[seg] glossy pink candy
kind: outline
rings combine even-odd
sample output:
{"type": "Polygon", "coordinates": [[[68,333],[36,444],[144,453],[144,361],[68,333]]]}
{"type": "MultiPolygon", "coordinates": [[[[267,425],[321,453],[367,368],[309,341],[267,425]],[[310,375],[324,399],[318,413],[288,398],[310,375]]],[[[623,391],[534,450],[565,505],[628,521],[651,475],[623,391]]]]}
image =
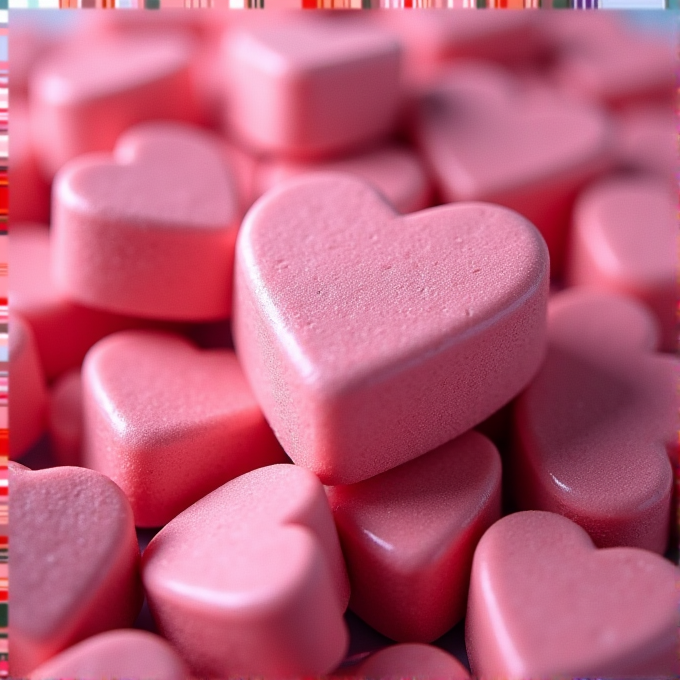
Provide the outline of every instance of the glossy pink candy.
{"type": "Polygon", "coordinates": [[[517,211],[535,224],[546,240],[550,253],[552,274],[558,273],[562,263],[571,206],[581,187],[606,167],[611,143],[610,124],[599,109],[584,104],[562,100],[546,90],[541,97],[522,94],[518,84],[500,71],[485,67],[461,64],[453,67],[419,101],[414,122],[414,131],[424,158],[432,169],[437,185],[445,201],[486,201],[499,204],[517,211]]]}
{"type": "Polygon", "coordinates": [[[591,186],[579,197],[574,214],[571,249],[567,271],[568,280],[573,285],[585,285],[628,295],[647,305],[656,315],[661,331],[661,348],[665,351],[675,351],[678,344],[678,328],[676,319],[677,283],[677,209],[675,196],[665,179],[650,177],[614,177],[591,186]]]}
{"type": "Polygon", "coordinates": [[[474,677],[486,678],[611,677],[641,677],[676,676],[680,670],[678,658],[677,589],[680,571],[674,564],[655,554],[636,548],[610,548],[597,550],[586,533],[570,520],[552,513],[534,511],[511,514],[493,525],[481,539],[474,557],[466,623],[466,647],[474,677]]]}
{"type": "Polygon", "coordinates": [[[470,680],[470,675],[457,659],[441,649],[425,644],[412,643],[395,645],[383,649],[373,654],[357,667],[350,668],[345,672],[340,671],[337,676],[344,677],[352,677],[373,680],[392,678],[409,678],[413,680],[470,680]]]}
{"type": "Polygon", "coordinates": [[[400,100],[399,82],[401,49],[397,40],[375,28],[353,20],[339,23],[333,20],[288,15],[277,17],[275,21],[246,24],[227,34],[224,45],[224,55],[229,83],[225,108],[228,128],[248,146],[260,152],[296,158],[319,158],[345,153],[388,134],[395,124],[400,100]]]}
{"type": "Polygon", "coordinates": [[[46,225],[29,223],[17,223],[12,225],[9,253],[10,259],[13,264],[10,277],[9,298],[12,309],[19,312],[30,325],[34,333],[41,361],[47,378],[51,380],[68,370],[79,367],[88,349],[96,342],[108,334],[134,325],[136,321],[128,317],[89,308],[74,302],[58,290],[51,273],[52,253],[50,242],[50,231],[46,225]]]}
{"type": "Polygon", "coordinates": [[[73,300],[97,308],[149,318],[194,321],[227,317],[231,310],[233,252],[239,214],[239,201],[232,172],[221,152],[219,139],[196,128],[178,124],[157,122],[138,126],[128,131],[119,139],[113,156],[85,155],[66,165],[55,179],[53,233],[53,273],[59,288],[73,300]]]}
{"type": "Polygon", "coordinates": [[[395,146],[386,146],[357,155],[323,163],[300,163],[281,161],[272,161],[261,164],[258,173],[258,189],[261,194],[284,181],[305,173],[316,171],[333,171],[350,173],[366,181],[380,191],[399,212],[404,213],[414,212],[429,207],[432,196],[432,188],[424,166],[415,153],[408,149],[395,146]]]}
{"type": "Polygon", "coordinates": [[[196,117],[196,105],[192,92],[190,66],[195,47],[190,38],[182,34],[159,33],[154,35],[101,36],[75,41],[43,61],[33,74],[30,83],[30,93],[33,137],[40,162],[46,174],[51,177],[64,163],[83,153],[97,151],[111,151],[118,138],[126,129],[140,122],[153,119],[194,121],[196,117]]]}
{"type": "Polygon", "coordinates": [[[255,205],[244,220],[237,248],[234,333],[238,355],[263,411],[289,456],[297,463],[315,472],[325,484],[350,484],[376,475],[429,451],[470,429],[516,395],[528,383],[540,364],[544,352],[548,261],[545,245],[537,231],[521,216],[499,207],[481,204],[445,206],[400,217],[366,184],[349,176],[328,173],[296,179],[272,191],[255,205]]]}
{"type": "Polygon", "coordinates": [[[138,526],[161,526],[200,498],[227,481],[257,467],[285,461],[285,457],[254,398],[233,352],[225,350],[200,351],[184,338],[162,333],[131,331],[113,335],[97,344],[88,355],[83,368],[85,429],[84,464],[111,477],[123,490],[130,500],[138,526]]]}
{"type": "Polygon", "coordinates": [[[554,296],[549,307],[549,343],[547,357],[538,375],[516,402],[515,416],[516,444],[512,459],[512,487],[516,501],[521,509],[538,509],[561,513],[581,525],[599,547],[627,545],[664,553],[668,541],[673,475],[670,459],[677,460],[677,418],[676,389],[679,362],[673,357],[655,354],[657,335],[654,320],[646,309],[633,300],[618,295],[575,288],[554,296]]]}
{"type": "Polygon", "coordinates": [[[472,431],[414,460],[355,485],[330,487],[327,491],[346,561],[352,590],[350,608],[376,630],[395,641],[431,642],[445,633],[464,616],[473,552],[483,532],[501,516],[501,462],[496,447],[482,435],[472,431]]]}
{"type": "Polygon", "coordinates": [[[342,659],[347,646],[347,633],[342,617],[349,595],[347,578],[335,527],[321,484],[312,473],[293,465],[273,465],[242,475],[209,494],[174,519],[155,536],[143,555],[143,577],[149,603],[160,629],[185,658],[196,675],[213,677],[244,676],[289,677],[329,673],[342,659]]]}
{"type": "Polygon", "coordinates": [[[45,378],[40,361],[33,332],[30,327],[21,316],[13,312],[9,324],[9,366],[12,383],[12,404],[9,410],[9,426],[11,430],[10,445],[10,457],[17,458],[27,451],[39,438],[44,431],[47,402],[47,394],[45,378]]]}
{"type": "Polygon", "coordinates": [[[62,375],[52,386],[49,394],[48,423],[48,429],[53,455],[60,465],[81,465],[82,459],[83,421],[82,386],[81,369],[74,369],[62,375]]]}
{"type": "Polygon", "coordinates": [[[49,660],[30,673],[29,680],[51,680],[55,678],[103,679],[110,680],[117,678],[154,678],[154,680],[187,680],[189,676],[188,669],[173,647],[161,638],[145,631],[128,629],[111,631],[97,635],[77,644],[49,660]]]}
{"type": "Polygon", "coordinates": [[[10,483],[12,491],[12,517],[10,531],[12,550],[12,598],[10,675],[21,678],[54,655],[81,640],[103,631],[132,624],[141,604],[141,593],[138,570],[139,552],[130,505],[122,492],[110,479],[94,471],[73,467],[60,467],[34,472],[13,462],[10,466],[10,483]]]}

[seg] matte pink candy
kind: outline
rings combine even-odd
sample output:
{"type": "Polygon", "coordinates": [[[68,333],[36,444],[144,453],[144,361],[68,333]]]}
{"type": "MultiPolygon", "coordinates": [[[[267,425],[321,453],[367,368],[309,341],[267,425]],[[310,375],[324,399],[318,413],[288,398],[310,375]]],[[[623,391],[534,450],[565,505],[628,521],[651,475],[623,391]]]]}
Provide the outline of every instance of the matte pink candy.
{"type": "Polygon", "coordinates": [[[75,645],[45,663],[30,673],[29,680],[52,680],[56,678],[104,679],[109,680],[116,678],[152,678],[156,680],[187,680],[189,674],[184,662],[169,643],[157,636],[142,630],[117,630],[100,634],[75,645]]]}
{"type": "Polygon", "coordinates": [[[551,255],[551,270],[556,274],[561,267],[571,206],[580,188],[606,167],[611,143],[611,131],[608,121],[598,109],[587,105],[558,98],[547,91],[541,96],[523,95],[515,82],[489,69],[461,65],[453,68],[419,101],[414,123],[417,141],[427,162],[432,169],[438,187],[445,201],[486,201],[503,205],[517,211],[536,225],[546,240],[551,255]]]}
{"type": "Polygon", "coordinates": [[[535,511],[511,514],[493,525],[481,539],[474,558],[466,623],[466,648],[474,677],[492,678],[607,677],[641,677],[676,676],[680,670],[677,651],[678,645],[677,584],[680,578],[680,571],[674,564],[655,554],[636,548],[610,548],[597,550],[585,531],[569,520],[553,513],[535,511]]]}
{"type": "Polygon", "coordinates": [[[11,458],[18,458],[30,448],[44,432],[47,403],[47,393],[45,379],[39,357],[33,332],[30,327],[21,316],[13,312],[9,324],[9,365],[12,383],[11,407],[9,411],[9,425],[12,433],[9,442],[11,458]]]}
{"type": "Polygon", "coordinates": [[[263,416],[232,351],[226,350],[200,351],[183,338],[168,334],[140,331],[129,331],[113,335],[97,344],[86,357],[83,370],[83,394],[85,425],[84,461],[86,465],[106,474],[121,487],[130,500],[138,526],[161,526],[203,496],[225,482],[254,468],[284,461],[285,457],[263,416]]]}
{"type": "Polygon", "coordinates": [[[373,654],[356,668],[351,668],[337,674],[341,677],[354,677],[372,680],[392,678],[410,678],[414,680],[470,680],[469,673],[456,658],[439,648],[424,644],[413,643],[394,645],[383,649],[373,654]]]}
{"type": "Polygon", "coordinates": [[[679,364],[675,357],[655,354],[656,330],[654,320],[646,309],[633,300],[618,295],[575,288],[556,295],[549,306],[549,344],[547,358],[536,378],[516,402],[516,444],[512,462],[512,488],[519,508],[554,511],[570,518],[586,529],[599,547],[626,545],[664,553],[668,541],[673,475],[670,459],[677,461],[677,416],[676,389],[679,364]]]}
{"type": "Polygon", "coordinates": [[[245,24],[226,35],[224,46],[224,58],[229,83],[225,113],[232,132],[247,145],[257,151],[298,158],[316,158],[343,153],[389,134],[394,125],[400,100],[399,83],[401,50],[397,40],[385,33],[357,21],[338,22],[320,18],[280,16],[274,21],[245,24]]]}
{"type": "Polygon", "coordinates": [[[53,229],[53,274],[60,289],[75,301],[109,311],[159,319],[194,321],[227,317],[231,310],[233,255],[239,209],[235,182],[221,150],[219,139],[191,126],[161,122],[142,125],[128,131],[119,140],[113,156],[85,155],[66,165],[55,178],[53,229]]]}
{"type": "Polygon", "coordinates": [[[536,372],[544,354],[548,259],[544,242],[534,227],[519,215],[500,207],[482,204],[444,206],[401,217],[367,184],[346,175],[327,173],[295,179],[265,195],[244,219],[237,247],[234,335],[239,357],[260,405],[288,455],[298,464],[315,472],[325,484],[350,484],[376,475],[429,451],[470,429],[516,395],[536,372]]]}
{"type": "Polygon", "coordinates": [[[49,397],[48,420],[48,430],[53,454],[60,465],[81,465],[82,459],[83,421],[82,386],[81,369],[73,369],[60,377],[51,388],[49,397]]]}
{"type": "Polygon", "coordinates": [[[330,487],[327,491],[346,561],[352,589],[350,608],[375,629],[393,640],[415,642],[431,642],[445,633],[464,617],[473,552],[484,531],[501,516],[501,461],[495,446],[481,434],[471,431],[423,456],[355,485],[330,487]]]}
{"type": "Polygon", "coordinates": [[[364,180],[379,190],[400,213],[407,213],[421,210],[429,206],[432,198],[432,188],[424,166],[415,153],[405,148],[394,146],[388,146],[339,160],[316,164],[275,161],[261,164],[258,174],[258,186],[260,194],[288,179],[313,171],[333,171],[350,173],[364,180]]]}
{"type": "Polygon", "coordinates": [[[106,630],[132,625],[141,603],[138,568],[139,552],[130,505],[122,492],[110,479],[94,471],[73,467],[60,467],[33,472],[13,462],[10,466],[12,509],[10,540],[12,547],[12,597],[10,673],[12,677],[24,677],[45,661],[78,641],[106,630]]]}
{"type": "Polygon", "coordinates": [[[196,105],[192,92],[190,66],[195,47],[189,37],[178,33],[158,33],[154,35],[97,36],[86,40],[82,40],[53,54],[41,63],[31,77],[30,90],[33,137],[40,161],[46,174],[51,176],[66,162],[83,153],[97,151],[111,151],[118,138],[126,129],[140,122],[153,119],[194,121],[196,117],[196,105]]]}
{"type": "Polygon", "coordinates": [[[150,606],[163,635],[174,645],[198,675],[214,677],[259,676],[274,677],[315,676],[330,672],[343,659],[348,639],[342,615],[349,596],[347,578],[335,527],[321,484],[313,474],[294,465],[276,465],[255,470],[229,482],[194,504],[161,530],[150,543],[143,556],[143,578],[150,606]]]}
{"type": "Polygon", "coordinates": [[[51,274],[52,254],[50,243],[50,231],[46,225],[29,223],[13,223],[9,249],[11,263],[9,300],[12,309],[19,312],[30,325],[34,333],[42,365],[48,379],[53,379],[70,369],[79,367],[88,349],[101,338],[113,332],[132,326],[137,322],[130,318],[89,308],[73,302],[58,290],[51,274]]]}
{"type": "Polygon", "coordinates": [[[678,329],[676,320],[677,278],[677,201],[666,179],[645,177],[623,177],[609,179],[594,185],[581,195],[575,207],[571,251],[566,275],[572,285],[587,285],[632,296],[644,303],[655,313],[661,329],[661,347],[666,351],[675,351],[678,344],[678,329]]]}

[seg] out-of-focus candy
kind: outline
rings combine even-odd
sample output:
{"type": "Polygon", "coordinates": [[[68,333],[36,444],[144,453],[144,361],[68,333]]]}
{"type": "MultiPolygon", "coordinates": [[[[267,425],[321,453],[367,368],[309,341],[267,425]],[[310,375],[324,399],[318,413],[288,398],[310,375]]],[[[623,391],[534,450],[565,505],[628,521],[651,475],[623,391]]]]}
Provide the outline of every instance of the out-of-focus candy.
{"type": "Polygon", "coordinates": [[[58,286],[72,299],[97,308],[149,318],[194,321],[227,317],[231,311],[233,260],[239,210],[239,202],[231,169],[216,140],[206,132],[178,124],[157,122],[141,125],[130,130],[119,140],[113,156],[84,155],[66,165],[55,179],[53,229],[53,273],[58,286]]]}
{"type": "Polygon", "coordinates": [[[24,677],[49,658],[73,644],[102,631],[132,625],[141,603],[141,592],[138,569],[139,552],[130,505],[122,492],[110,479],[94,471],[73,467],[62,467],[34,472],[18,464],[10,463],[10,479],[12,502],[12,519],[10,528],[12,587],[11,648],[10,673],[12,677],[24,677]]]}
{"type": "Polygon", "coordinates": [[[340,663],[346,650],[347,634],[342,617],[349,595],[346,572],[330,510],[320,482],[312,473],[293,465],[274,465],[250,472],[220,487],[183,512],[156,535],[143,554],[143,579],[152,612],[162,632],[180,652],[196,674],[221,677],[244,676],[288,677],[328,673],[340,663]]]}
{"type": "Polygon", "coordinates": [[[466,647],[474,677],[542,678],[547,677],[642,677],[675,676],[680,670],[677,652],[677,584],[680,578],[680,569],[662,557],[638,548],[608,548],[597,551],[585,531],[569,520],[556,514],[536,511],[511,514],[493,525],[481,539],[474,557],[466,623],[466,647]]]}
{"type": "Polygon", "coordinates": [[[574,210],[571,251],[568,260],[567,278],[572,285],[587,285],[628,295],[646,304],[656,315],[661,331],[661,348],[666,351],[675,351],[678,344],[678,329],[676,317],[676,303],[678,295],[677,270],[677,201],[667,182],[659,178],[639,177],[609,178],[591,186],[580,196],[574,210]]]}
{"type": "Polygon", "coordinates": [[[82,464],[83,422],[82,382],[80,369],[74,369],[62,375],[51,388],[49,398],[48,421],[48,430],[53,454],[60,465],[78,466],[82,464]]]}
{"type": "Polygon", "coordinates": [[[516,402],[516,445],[511,465],[513,497],[520,508],[546,510],[563,514],[581,525],[599,547],[627,545],[664,553],[668,542],[673,474],[670,459],[677,460],[677,418],[676,389],[679,365],[675,358],[654,353],[657,338],[654,320],[645,308],[627,297],[582,289],[571,289],[553,297],[549,309],[549,342],[547,358],[535,380],[516,402]]]}
{"type": "Polygon", "coordinates": [[[9,325],[9,359],[11,387],[11,407],[9,411],[9,425],[11,432],[9,447],[11,458],[18,458],[34,444],[44,431],[47,401],[46,384],[33,332],[27,322],[19,315],[13,312],[9,325]]]}
{"type": "Polygon", "coordinates": [[[533,376],[543,358],[549,258],[543,240],[533,226],[519,215],[497,206],[473,204],[447,206],[399,217],[369,185],[346,175],[326,173],[296,179],[264,196],[248,214],[241,229],[237,250],[234,336],[238,355],[258,400],[284,449],[295,462],[315,472],[325,484],[351,484],[383,472],[433,449],[473,427],[516,395],[533,376]]]}
{"type": "Polygon", "coordinates": [[[116,630],[97,635],[77,644],[49,660],[30,673],[29,680],[52,680],[56,678],[104,679],[109,680],[116,678],[152,678],[156,680],[187,680],[189,673],[183,661],[171,645],[161,638],[145,631],[137,630],[116,630]]]}
{"type": "Polygon", "coordinates": [[[501,516],[501,462],[497,451],[488,439],[476,432],[468,433],[414,460],[355,485],[330,487],[327,492],[347,563],[352,591],[349,607],[372,627],[393,640],[429,642],[439,638],[464,616],[473,552],[483,532],[501,516]]]}
{"type": "Polygon", "coordinates": [[[137,526],[161,526],[201,497],[227,481],[257,467],[285,461],[285,457],[256,402],[233,353],[227,350],[199,351],[183,338],[154,332],[131,331],[113,335],[97,344],[86,357],[83,371],[85,427],[84,460],[86,465],[107,475],[121,487],[130,500],[137,526]]]}
{"type": "Polygon", "coordinates": [[[341,22],[288,16],[257,25],[243,25],[225,37],[224,58],[229,81],[225,111],[228,128],[247,145],[258,151],[296,158],[320,158],[344,153],[389,134],[395,124],[400,100],[400,46],[397,40],[384,32],[360,22],[341,22]]]}

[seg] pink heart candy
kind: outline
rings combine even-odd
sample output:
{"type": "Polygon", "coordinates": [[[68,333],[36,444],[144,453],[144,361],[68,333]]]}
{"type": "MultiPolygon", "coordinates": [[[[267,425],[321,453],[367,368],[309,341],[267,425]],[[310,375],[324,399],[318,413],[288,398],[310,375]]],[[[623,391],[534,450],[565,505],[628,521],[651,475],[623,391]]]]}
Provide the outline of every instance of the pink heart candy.
{"type": "Polygon", "coordinates": [[[445,206],[400,217],[369,186],[352,177],[328,173],[293,180],[262,198],[244,220],[237,248],[234,336],[241,363],[267,418],[287,453],[295,462],[315,472],[325,484],[349,484],[371,477],[427,452],[470,429],[516,395],[534,374],[543,358],[548,271],[547,251],[539,234],[524,218],[501,207],[481,204],[445,206]]]}
{"type": "Polygon", "coordinates": [[[290,677],[330,672],[342,659],[347,646],[347,633],[342,616],[349,596],[347,578],[335,527],[321,484],[312,473],[293,465],[276,465],[255,470],[225,484],[180,514],[154,537],[143,555],[143,578],[150,607],[163,634],[175,645],[196,674],[219,677],[244,676],[290,677]]]}
{"type": "Polygon", "coordinates": [[[453,67],[419,102],[414,122],[417,140],[445,201],[488,201],[514,209],[535,224],[546,240],[550,252],[552,273],[558,272],[561,266],[571,205],[581,187],[606,167],[611,139],[610,125],[602,113],[594,107],[562,99],[545,92],[540,96],[523,95],[516,84],[501,72],[470,65],[453,67]]]}
{"type": "Polygon", "coordinates": [[[10,672],[13,677],[22,677],[54,655],[81,640],[106,630],[132,625],[141,604],[141,593],[138,570],[139,552],[130,505],[122,492],[110,479],[94,471],[73,467],[59,467],[35,472],[13,462],[10,466],[12,513],[10,532],[12,584],[11,649],[10,672]]]}
{"type": "Polygon", "coordinates": [[[481,539],[474,556],[466,623],[466,647],[474,676],[483,678],[612,677],[676,676],[680,668],[677,652],[677,587],[680,571],[674,564],[655,554],[636,548],[610,548],[597,550],[586,533],[570,520],[552,513],[534,511],[511,514],[493,525],[481,539]]]}
{"type": "Polygon", "coordinates": [[[513,493],[520,508],[547,510],[565,515],[585,528],[598,546],[629,545],[663,553],[668,542],[673,476],[670,458],[677,459],[677,420],[676,387],[679,363],[676,358],[655,354],[656,326],[649,312],[635,301],[615,294],[575,288],[554,296],[549,307],[549,341],[547,358],[537,376],[516,402],[515,415],[516,444],[511,461],[513,493]]]}
{"type": "Polygon", "coordinates": [[[107,679],[120,678],[153,678],[157,680],[188,680],[188,671],[183,661],[172,647],[160,637],[141,630],[116,630],[94,636],[70,648],[46,662],[30,673],[29,680],[49,680],[55,678],[103,678],[107,679]]]}
{"type": "Polygon", "coordinates": [[[195,128],[169,123],[148,123],[128,131],[119,140],[113,156],[84,155],[63,167],[55,181],[53,231],[53,273],[58,286],[73,300],[94,307],[143,317],[176,320],[206,320],[229,316],[231,309],[233,254],[239,211],[239,203],[234,180],[217,138],[195,128]]]}
{"type": "Polygon", "coordinates": [[[376,630],[395,641],[431,642],[445,633],[464,616],[472,557],[477,543],[486,529],[501,516],[501,462],[496,448],[481,434],[471,431],[423,456],[355,485],[330,487],[327,491],[342,544],[352,588],[350,608],[376,630]]]}
{"type": "Polygon", "coordinates": [[[83,426],[82,381],[80,369],[75,369],[66,373],[57,380],[51,388],[49,397],[48,418],[48,431],[50,436],[51,450],[55,458],[60,465],[80,465],[82,460],[83,426]]]}
{"type": "Polygon", "coordinates": [[[579,197],[574,213],[571,248],[566,277],[572,285],[587,285],[632,296],[644,303],[656,314],[661,328],[661,347],[666,351],[675,351],[678,344],[678,330],[676,318],[677,272],[676,240],[677,236],[677,208],[674,194],[662,178],[643,177],[613,177],[593,185],[579,197]]]}
{"type": "Polygon", "coordinates": [[[200,351],[180,336],[142,331],[129,331],[110,336],[96,345],[87,356],[83,369],[85,429],[84,459],[87,466],[105,473],[122,488],[130,500],[138,526],[161,526],[194,502],[225,482],[257,467],[285,461],[285,457],[263,416],[244,377],[233,352],[226,350],[200,351]]]}

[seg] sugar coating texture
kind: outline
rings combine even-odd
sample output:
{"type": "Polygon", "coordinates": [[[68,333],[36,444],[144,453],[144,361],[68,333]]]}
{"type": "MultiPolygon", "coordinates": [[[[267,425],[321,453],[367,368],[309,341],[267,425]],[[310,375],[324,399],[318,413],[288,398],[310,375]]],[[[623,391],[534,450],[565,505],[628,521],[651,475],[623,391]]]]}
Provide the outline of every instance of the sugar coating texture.
{"type": "Polygon", "coordinates": [[[398,41],[390,35],[362,23],[349,21],[341,24],[321,18],[283,16],[276,21],[262,22],[258,25],[244,25],[226,34],[223,48],[228,86],[227,125],[245,145],[261,153],[271,153],[290,158],[321,158],[349,152],[364,144],[380,139],[392,131],[395,124],[401,95],[399,87],[401,49],[398,41]]]}
{"type": "Polygon", "coordinates": [[[52,380],[69,370],[79,367],[86,353],[94,343],[110,333],[137,325],[138,321],[131,318],[94,309],[75,303],[59,290],[52,275],[52,249],[50,241],[50,231],[47,225],[32,223],[17,223],[12,225],[12,235],[9,241],[9,257],[13,264],[10,275],[9,298],[12,311],[18,311],[30,325],[34,335],[42,367],[48,379],[52,380]]]}
{"type": "Polygon", "coordinates": [[[29,674],[29,680],[50,680],[56,678],[153,678],[157,680],[186,680],[189,674],[184,662],[171,645],[160,637],[145,631],[128,629],[112,631],[97,635],[77,644],[46,662],[29,674]]]}
{"type": "Polygon", "coordinates": [[[294,465],[274,465],[247,473],[207,495],[164,527],[150,543],[143,556],[143,579],[150,606],[161,631],[183,655],[195,674],[221,677],[259,675],[277,677],[316,675],[331,672],[343,658],[347,645],[347,632],[342,617],[350,594],[339,542],[322,486],[313,474],[294,465]]]}
{"type": "Polygon", "coordinates": [[[12,656],[9,669],[12,677],[23,677],[46,660],[75,643],[105,630],[132,625],[142,600],[138,569],[139,553],[130,505],[120,489],[107,477],[91,470],[67,466],[34,472],[14,462],[10,466],[10,482],[12,490],[12,520],[10,528],[10,541],[12,545],[12,656]]]}
{"type": "Polygon", "coordinates": [[[72,47],[63,47],[38,66],[30,81],[31,117],[32,136],[39,162],[46,176],[52,177],[64,163],[83,153],[112,150],[119,136],[131,126],[150,119],[193,121],[197,118],[196,103],[192,92],[190,66],[195,47],[191,39],[182,34],[160,33],[156,35],[97,36],[76,42],[72,47]]]}
{"type": "Polygon", "coordinates": [[[87,356],[83,369],[84,461],[86,465],[107,475],[118,484],[130,500],[138,526],[162,526],[194,502],[225,482],[257,467],[286,461],[285,456],[266,422],[231,350],[200,351],[182,337],[148,331],[130,331],[112,335],[98,343],[87,356]]]}
{"type": "Polygon", "coordinates": [[[586,529],[598,547],[626,545],[663,553],[668,542],[673,476],[671,460],[677,464],[677,420],[676,387],[680,365],[675,357],[655,353],[656,331],[654,320],[644,307],[624,296],[575,288],[554,296],[549,307],[549,338],[547,358],[534,381],[516,402],[515,415],[516,443],[511,461],[513,494],[520,508],[547,510],[565,515],[586,529]]]}
{"type": "Polygon", "coordinates": [[[9,366],[12,377],[12,405],[9,411],[9,425],[11,429],[10,454],[11,458],[17,458],[27,451],[38,439],[44,431],[47,402],[47,391],[44,374],[41,366],[34,335],[29,325],[20,315],[13,313],[10,320],[9,347],[9,366]]]}
{"type": "Polygon", "coordinates": [[[342,544],[352,587],[350,608],[374,628],[394,641],[430,642],[440,637],[464,616],[472,557],[475,547],[485,530],[501,516],[501,461],[495,446],[481,434],[471,431],[433,451],[386,472],[354,485],[328,487],[327,492],[342,544]]]}
{"type": "Polygon", "coordinates": [[[668,352],[676,351],[678,330],[675,307],[678,292],[676,243],[677,239],[677,209],[674,195],[666,179],[643,176],[608,178],[592,185],[580,195],[575,209],[567,277],[571,285],[585,285],[627,295],[647,305],[655,314],[661,330],[661,349],[668,352]]]}
{"type": "Polygon", "coordinates": [[[131,128],[119,139],[113,156],[83,155],[63,167],[55,180],[53,234],[53,274],[59,288],[71,298],[85,304],[110,311],[150,318],[184,321],[198,321],[228,317],[231,310],[233,258],[239,212],[239,199],[231,170],[214,137],[207,132],[185,125],[157,122],[131,128]]]}
{"type": "Polygon", "coordinates": [[[482,537],[474,556],[466,622],[466,647],[474,677],[540,678],[545,677],[628,677],[675,676],[680,669],[677,653],[677,587],[680,571],[674,564],[648,551],[635,548],[596,549],[586,532],[568,519],[552,513],[533,511],[512,514],[500,520],[482,537]]]}
{"type": "Polygon", "coordinates": [[[76,466],[82,464],[83,425],[82,380],[80,369],[73,369],[60,377],[50,389],[48,409],[48,430],[53,453],[59,464],[76,466]]]}
{"type": "Polygon", "coordinates": [[[234,335],[239,359],[268,420],[287,454],[297,463],[315,472],[326,485],[355,483],[417,457],[473,427],[516,395],[533,376],[543,358],[549,258],[543,241],[532,225],[515,213],[496,206],[473,204],[447,206],[399,217],[367,184],[341,174],[299,178],[262,198],[244,220],[237,248],[234,335]]]}

